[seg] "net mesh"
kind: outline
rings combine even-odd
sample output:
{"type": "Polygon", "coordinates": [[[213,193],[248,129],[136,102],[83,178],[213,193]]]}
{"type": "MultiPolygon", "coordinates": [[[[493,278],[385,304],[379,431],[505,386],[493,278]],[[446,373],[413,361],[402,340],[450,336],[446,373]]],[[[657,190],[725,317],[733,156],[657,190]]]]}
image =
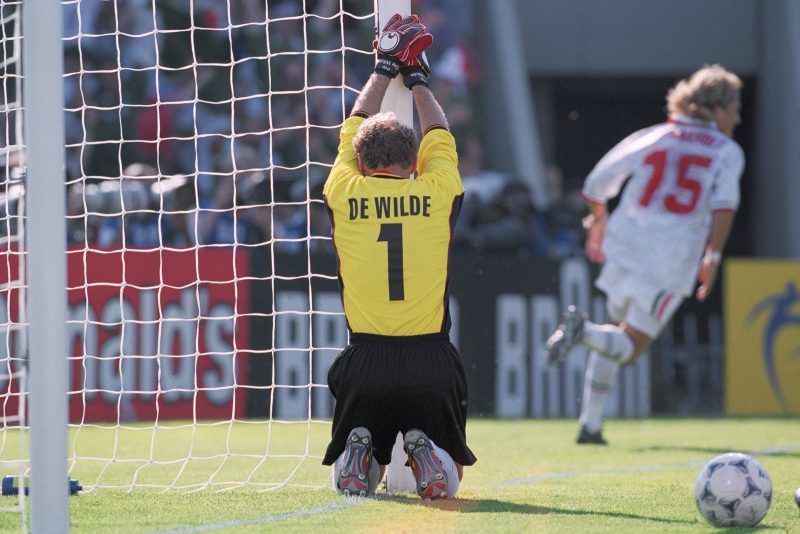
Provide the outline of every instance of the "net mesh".
{"type": "MultiPolygon", "coordinates": [[[[336,151],[339,130],[372,66],[375,6],[372,0],[235,0],[63,0],[68,251],[70,472],[88,492],[101,488],[171,490],[235,489],[244,486],[262,491],[285,486],[320,487],[330,483],[330,470],[319,465],[330,431],[333,401],[326,387],[327,367],[348,339],[336,283],[335,263],[321,189],[336,151]]],[[[18,231],[12,192],[22,165],[9,162],[19,147],[16,57],[10,50],[19,3],[0,0],[5,46],[3,130],[6,159],[4,232],[18,231]]],[[[6,342],[0,357],[10,375],[25,353],[22,337],[14,334],[25,317],[10,281],[2,292],[6,342]]],[[[6,243],[6,279],[18,278],[21,246],[6,243]]],[[[5,406],[20,388],[4,387],[3,436],[16,431],[5,406]]]]}
{"type": "MultiPolygon", "coordinates": [[[[0,249],[2,256],[0,263],[0,331],[2,338],[0,345],[0,415],[2,426],[0,430],[0,475],[3,479],[2,490],[3,495],[13,492],[29,466],[26,451],[25,413],[26,397],[26,377],[25,358],[26,352],[24,295],[25,281],[24,226],[21,221],[24,208],[23,168],[24,164],[22,125],[20,54],[21,46],[20,1],[2,1],[0,5],[0,38],[3,44],[0,59],[0,75],[2,82],[2,101],[0,105],[0,210],[0,249]]],[[[0,502],[0,512],[20,512],[22,520],[22,530],[27,531],[25,491],[12,502],[0,502]]]]}

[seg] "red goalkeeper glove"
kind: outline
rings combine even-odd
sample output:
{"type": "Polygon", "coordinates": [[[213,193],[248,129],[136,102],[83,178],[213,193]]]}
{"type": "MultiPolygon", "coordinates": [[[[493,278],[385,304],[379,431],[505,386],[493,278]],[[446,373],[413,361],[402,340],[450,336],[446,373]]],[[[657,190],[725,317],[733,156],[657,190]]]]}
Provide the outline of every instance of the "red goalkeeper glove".
{"type": "Polygon", "coordinates": [[[404,18],[398,14],[394,14],[384,27],[378,40],[373,43],[377,53],[377,60],[375,68],[375,72],[394,78],[404,66],[408,66],[431,44],[433,39],[417,16],[413,15],[404,18]]]}

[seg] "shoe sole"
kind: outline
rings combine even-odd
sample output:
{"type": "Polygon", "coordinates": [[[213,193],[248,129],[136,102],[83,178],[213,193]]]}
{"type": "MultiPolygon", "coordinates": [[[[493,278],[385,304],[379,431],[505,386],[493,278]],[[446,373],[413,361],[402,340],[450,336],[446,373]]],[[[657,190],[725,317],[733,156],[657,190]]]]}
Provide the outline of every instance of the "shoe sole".
{"type": "Polygon", "coordinates": [[[411,430],[406,435],[404,442],[404,448],[410,459],[410,464],[417,486],[417,493],[424,499],[439,499],[448,497],[448,490],[445,472],[429,438],[423,432],[411,430]]]}
{"type": "MultiPolygon", "coordinates": [[[[563,322],[558,326],[557,331],[562,335],[557,339],[553,339],[555,334],[548,338],[545,345],[545,360],[550,365],[555,365],[560,363],[565,360],[567,355],[577,343],[575,338],[579,337],[582,325],[576,329],[575,335],[569,340],[565,339],[567,330],[566,325],[571,319],[565,317],[563,322]]],[[[570,307],[568,313],[573,314],[579,313],[570,307]]]]}
{"type": "Polygon", "coordinates": [[[585,433],[582,429],[576,439],[576,444],[583,445],[607,445],[607,442],[600,433],[594,434],[585,433]]]}
{"type": "Polygon", "coordinates": [[[550,365],[555,365],[559,364],[566,359],[566,356],[575,344],[576,343],[567,343],[565,340],[565,335],[562,329],[558,328],[561,333],[561,337],[556,340],[553,340],[553,336],[546,341],[545,350],[545,361],[550,365]]]}
{"type": "Polygon", "coordinates": [[[603,441],[578,440],[577,440],[576,439],[576,444],[583,445],[600,445],[604,446],[607,445],[607,442],[603,441]]]}
{"type": "Polygon", "coordinates": [[[369,489],[369,468],[371,461],[371,436],[367,433],[359,433],[356,428],[350,433],[344,453],[345,453],[337,484],[342,494],[348,496],[366,496],[369,489]]]}

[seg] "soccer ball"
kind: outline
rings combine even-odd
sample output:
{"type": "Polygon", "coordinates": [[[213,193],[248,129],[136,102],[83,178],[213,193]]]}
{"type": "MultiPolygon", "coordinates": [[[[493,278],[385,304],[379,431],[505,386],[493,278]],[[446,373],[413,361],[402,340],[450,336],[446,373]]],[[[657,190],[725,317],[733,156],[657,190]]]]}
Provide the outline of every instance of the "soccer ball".
{"type": "Polygon", "coordinates": [[[715,457],[704,466],[696,478],[695,487],[695,497],[697,506],[702,516],[715,526],[720,527],[743,526],[754,526],[764,517],[770,507],[772,495],[772,485],[768,472],[753,458],[743,453],[727,453],[715,457]]]}

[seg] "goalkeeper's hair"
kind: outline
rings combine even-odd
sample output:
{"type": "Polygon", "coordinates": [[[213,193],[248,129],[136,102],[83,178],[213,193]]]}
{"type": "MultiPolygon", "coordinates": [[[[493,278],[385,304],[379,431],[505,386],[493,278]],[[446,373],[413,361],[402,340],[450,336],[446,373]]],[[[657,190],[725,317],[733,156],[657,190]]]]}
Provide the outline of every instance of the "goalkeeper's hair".
{"type": "Polygon", "coordinates": [[[688,78],[680,81],[667,92],[667,110],[669,114],[681,114],[698,119],[709,121],[715,120],[715,107],[725,107],[737,97],[742,86],[741,78],[717,64],[705,66],[697,71],[688,78]]]}
{"type": "Polygon", "coordinates": [[[363,160],[365,165],[372,170],[397,165],[403,167],[410,167],[414,163],[419,146],[419,140],[413,129],[400,123],[394,113],[389,112],[377,114],[364,120],[360,126],[353,140],[353,146],[356,152],[363,160]]]}

